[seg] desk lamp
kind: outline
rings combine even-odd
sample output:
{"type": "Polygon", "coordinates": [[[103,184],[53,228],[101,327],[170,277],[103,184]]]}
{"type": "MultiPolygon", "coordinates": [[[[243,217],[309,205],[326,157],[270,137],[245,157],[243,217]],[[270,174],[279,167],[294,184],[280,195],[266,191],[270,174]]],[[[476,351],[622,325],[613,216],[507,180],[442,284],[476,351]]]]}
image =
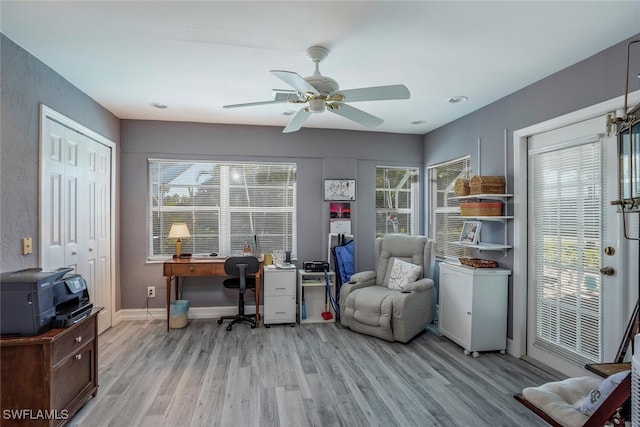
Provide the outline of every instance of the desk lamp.
{"type": "Polygon", "coordinates": [[[189,230],[186,223],[173,223],[169,233],[168,238],[177,238],[175,249],[174,257],[179,257],[182,252],[182,242],[181,238],[191,237],[189,230]]]}

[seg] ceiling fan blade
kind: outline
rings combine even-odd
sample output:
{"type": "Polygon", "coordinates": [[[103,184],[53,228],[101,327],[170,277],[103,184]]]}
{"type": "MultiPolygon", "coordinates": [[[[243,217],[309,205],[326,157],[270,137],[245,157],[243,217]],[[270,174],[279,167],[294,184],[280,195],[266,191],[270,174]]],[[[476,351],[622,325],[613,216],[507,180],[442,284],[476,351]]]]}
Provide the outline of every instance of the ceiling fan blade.
{"type": "Polygon", "coordinates": [[[318,91],[302,77],[298,74],[294,72],[278,70],[271,70],[270,72],[277,77],[294,88],[300,93],[303,94],[307,92],[310,92],[314,94],[318,94],[318,91]]]}
{"type": "Polygon", "coordinates": [[[294,132],[300,129],[304,123],[312,113],[308,111],[306,107],[304,107],[298,111],[298,112],[285,128],[284,127],[283,133],[289,133],[294,132]]]}
{"type": "Polygon", "coordinates": [[[343,102],[352,102],[367,101],[382,100],[405,99],[410,99],[410,93],[407,87],[403,85],[390,85],[388,86],[370,87],[346,90],[339,90],[329,95],[331,99],[331,95],[338,94],[342,95],[344,98],[343,102]]]}
{"type": "Polygon", "coordinates": [[[247,103],[225,105],[222,107],[226,109],[233,108],[243,107],[254,106],[263,105],[274,104],[285,103],[288,101],[286,100],[272,100],[268,101],[264,101],[247,103]]]}
{"type": "Polygon", "coordinates": [[[334,104],[340,108],[330,109],[332,108],[327,108],[327,110],[363,125],[363,126],[371,128],[379,125],[385,122],[379,118],[354,107],[348,105],[343,103],[336,103],[334,104]]]}

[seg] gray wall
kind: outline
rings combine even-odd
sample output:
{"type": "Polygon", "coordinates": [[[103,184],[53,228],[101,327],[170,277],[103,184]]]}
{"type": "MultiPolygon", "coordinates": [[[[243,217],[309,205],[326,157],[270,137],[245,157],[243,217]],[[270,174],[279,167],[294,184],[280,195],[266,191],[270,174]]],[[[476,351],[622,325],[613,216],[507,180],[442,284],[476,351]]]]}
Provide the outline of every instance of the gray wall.
{"type": "Polygon", "coordinates": [[[1,134],[0,147],[0,246],[1,250],[0,271],[10,271],[39,266],[39,150],[39,119],[41,103],[85,126],[117,144],[120,138],[120,120],[107,110],[5,36],[0,33],[1,134]],[[33,254],[21,255],[21,241],[23,237],[33,237],[33,254]]]}
{"type": "MultiPolygon", "coordinates": [[[[322,185],[324,178],[354,178],[358,181],[356,201],[352,203],[352,230],[356,238],[356,264],[359,269],[371,269],[373,265],[373,243],[375,236],[375,167],[379,165],[421,166],[423,144],[422,136],[365,132],[326,130],[304,128],[293,134],[282,134],[282,127],[267,127],[148,121],[122,120],[121,149],[121,202],[122,228],[121,252],[122,308],[138,308],[146,306],[146,286],[156,286],[159,295],[163,295],[166,290],[161,263],[146,263],[146,230],[147,158],[279,161],[295,162],[298,167],[297,179],[298,197],[297,215],[298,227],[298,267],[304,260],[321,260],[327,258],[327,237],[329,230],[328,202],[323,202],[322,185]]],[[[225,296],[224,290],[207,282],[212,279],[188,278],[182,298],[190,300],[192,306],[232,305],[237,299],[237,295],[225,296]]],[[[164,307],[164,298],[157,298],[149,303],[154,307],[164,307]]]]}
{"type": "MultiPolygon", "coordinates": [[[[508,147],[507,190],[512,193],[513,175],[513,143],[512,136],[514,131],[623,95],[625,88],[626,59],[628,41],[640,38],[640,34],[629,39],[493,103],[454,122],[435,130],[424,137],[424,163],[428,165],[471,154],[472,174],[476,174],[478,162],[477,139],[481,138],[481,171],[483,175],[504,175],[504,129],[508,130],[508,147]]],[[[635,91],[639,89],[637,76],[640,69],[640,45],[633,45],[632,73],[630,91],[635,91]]],[[[505,259],[501,252],[486,251],[473,255],[498,261],[503,267],[511,269],[513,264],[512,251],[505,259]]],[[[512,338],[512,285],[510,280],[509,329],[508,336],[512,338]]],[[[508,229],[508,242],[513,245],[513,231],[511,223],[508,229]]],[[[488,237],[487,241],[502,241],[502,234],[488,237]]],[[[509,205],[509,212],[513,214],[513,206],[509,205]]],[[[611,174],[616,175],[617,171],[612,169],[611,174]]]]}
{"type": "MultiPolygon", "coordinates": [[[[429,165],[470,153],[473,167],[477,164],[476,139],[482,139],[482,174],[502,174],[503,129],[516,130],[623,94],[626,50],[625,42],[517,92],[459,120],[432,132],[424,137],[376,133],[305,129],[293,134],[283,135],[280,128],[134,121],[120,121],[108,111],[3,35],[0,35],[1,70],[0,232],[0,270],[5,271],[38,266],[38,138],[39,104],[43,103],[118,144],[116,157],[120,163],[121,195],[120,205],[122,266],[121,280],[122,308],[144,307],[144,288],[148,285],[158,286],[159,296],[165,287],[160,265],[145,263],[146,157],[246,159],[296,161],[299,166],[299,260],[324,258],[326,254],[326,236],[328,232],[328,208],[322,200],[321,185],[323,178],[357,178],[358,200],[353,204],[353,225],[357,240],[357,262],[359,269],[370,268],[373,261],[371,251],[375,224],[373,187],[375,164],[429,165]],[[34,237],[34,255],[24,256],[20,252],[20,239],[26,236],[34,237]]],[[[206,305],[216,299],[202,289],[195,305],[206,305]]],[[[512,266],[512,257],[502,258],[497,252],[492,256],[508,267],[512,266]]],[[[640,58],[636,54],[632,62],[635,70],[639,67],[640,58]]],[[[507,177],[513,180],[512,162],[510,158],[507,177]]],[[[156,307],[163,306],[162,298],[155,298],[156,307]]],[[[487,251],[482,257],[492,257],[487,251]]]]}

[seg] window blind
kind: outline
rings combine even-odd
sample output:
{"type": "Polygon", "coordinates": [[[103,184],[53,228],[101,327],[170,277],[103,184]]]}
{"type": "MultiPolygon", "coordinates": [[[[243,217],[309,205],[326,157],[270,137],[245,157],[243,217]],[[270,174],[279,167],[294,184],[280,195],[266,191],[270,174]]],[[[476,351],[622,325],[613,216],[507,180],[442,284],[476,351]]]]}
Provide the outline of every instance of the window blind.
{"type": "Polygon", "coordinates": [[[244,163],[201,161],[185,161],[148,159],[149,183],[149,254],[150,259],[173,255],[175,242],[167,239],[172,222],[186,222],[192,237],[183,239],[183,252],[208,254],[212,252],[231,254],[241,251],[245,243],[249,242],[252,248],[257,244],[259,252],[290,251],[296,256],[296,165],[288,163],[244,163]]]}
{"type": "Polygon", "coordinates": [[[414,167],[394,167],[376,166],[376,237],[381,237],[390,233],[397,233],[413,235],[418,233],[417,223],[419,203],[419,169],[414,167]]]}
{"type": "Polygon", "coordinates": [[[601,214],[602,204],[601,183],[601,146],[597,137],[587,141],[579,141],[529,151],[529,209],[528,216],[530,265],[537,266],[529,272],[529,285],[534,287],[536,335],[533,340],[535,345],[580,364],[598,362],[602,359],[601,337],[602,331],[600,258],[601,214]]]}
{"type": "Polygon", "coordinates": [[[431,227],[429,235],[435,244],[435,255],[442,257],[447,256],[456,257],[469,256],[470,249],[451,243],[459,240],[464,220],[460,216],[460,201],[450,198],[455,197],[454,185],[457,178],[469,178],[470,168],[470,155],[433,166],[428,167],[430,195],[430,203],[429,210],[431,227]]]}

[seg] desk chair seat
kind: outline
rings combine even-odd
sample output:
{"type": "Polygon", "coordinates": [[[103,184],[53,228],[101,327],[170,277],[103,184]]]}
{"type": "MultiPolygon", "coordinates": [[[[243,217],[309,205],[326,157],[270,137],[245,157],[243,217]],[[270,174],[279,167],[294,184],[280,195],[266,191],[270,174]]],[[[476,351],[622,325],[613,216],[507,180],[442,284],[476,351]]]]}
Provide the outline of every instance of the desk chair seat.
{"type": "Polygon", "coordinates": [[[244,313],[245,304],[244,299],[244,295],[247,289],[255,290],[256,284],[255,275],[259,270],[259,262],[257,258],[252,256],[243,256],[239,257],[230,257],[226,259],[224,267],[225,273],[231,277],[222,282],[225,288],[238,289],[239,291],[238,314],[231,316],[223,316],[219,318],[218,324],[222,324],[224,320],[231,320],[226,329],[227,331],[231,331],[233,325],[239,322],[248,322],[252,329],[256,327],[255,316],[246,316],[244,313]]]}

